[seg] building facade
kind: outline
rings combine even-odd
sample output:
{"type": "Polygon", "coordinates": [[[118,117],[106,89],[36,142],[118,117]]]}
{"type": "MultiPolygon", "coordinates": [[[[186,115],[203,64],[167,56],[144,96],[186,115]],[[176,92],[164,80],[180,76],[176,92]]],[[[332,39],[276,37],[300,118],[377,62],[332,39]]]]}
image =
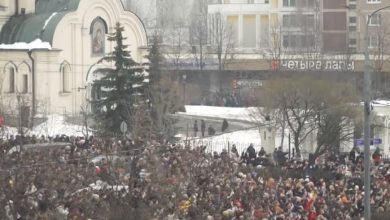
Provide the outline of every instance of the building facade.
{"type": "Polygon", "coordinates": [[[125,10],[120,0],[66,0],[62,1],[50,0],[39,0],[34,4],[29,0],[23,0],[15,1],[1,1],[4,10],[0,11],[0,20],[2,27],[0,35],[0,66],[1,98],[2,110],[5,114],[16,115],[22,108],[28,117],[54,113],[70,115],[78,115],[82,109],[88,109],[88,101],[92,98],[91,91],[96,70],[101,66],[97,63],[102,57],[113,49],[115,42],[106,41],[108,34],[114,32],[115,23],[120,22],[124,28],[125,44],[130,45],[129,49],[134,60],[142,63],[146,51],[147,41],[145,29],[140,19],[134,14],[125,10]],[[37,41],[47,43],[45,47],[36,46],[37,41]],[[28,44],[23,46],[23,42],[28,44]]]}

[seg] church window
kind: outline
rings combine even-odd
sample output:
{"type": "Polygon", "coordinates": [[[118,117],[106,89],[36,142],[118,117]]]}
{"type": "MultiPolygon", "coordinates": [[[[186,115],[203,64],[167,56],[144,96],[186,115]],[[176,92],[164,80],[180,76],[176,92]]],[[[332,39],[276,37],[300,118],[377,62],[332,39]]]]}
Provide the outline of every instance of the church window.
{"type": "Polygon", "coordinates": [[[65,64],[63,64],[61,68],[61,92],[64,93],[69,93],[70,91],[70,70],[69,65],[65,64]]]}
{"type": "Polygon", "coordinates": [[[11,93],[14,93],[15,91],[15,69],[12,67],[10,67],[9,70],[9,91],[7,92],[11,93]]]}
{"type": "Polygon", "coordinates": [[[22,93],[28,93],[28,75],[26,74],[24,74],[22,80],[22,84],[23,82],[22,87],[22,93]]]}

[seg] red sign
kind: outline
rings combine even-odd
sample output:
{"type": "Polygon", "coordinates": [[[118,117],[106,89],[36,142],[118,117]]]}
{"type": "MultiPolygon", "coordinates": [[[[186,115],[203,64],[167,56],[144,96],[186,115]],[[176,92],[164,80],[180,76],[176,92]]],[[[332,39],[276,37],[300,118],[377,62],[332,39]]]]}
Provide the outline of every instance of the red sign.
{"type": "Polygon", "coordinates": [[[2,116],[0,116],[0,127],[3,127],[4,123],[4,117],[2,116]]]}

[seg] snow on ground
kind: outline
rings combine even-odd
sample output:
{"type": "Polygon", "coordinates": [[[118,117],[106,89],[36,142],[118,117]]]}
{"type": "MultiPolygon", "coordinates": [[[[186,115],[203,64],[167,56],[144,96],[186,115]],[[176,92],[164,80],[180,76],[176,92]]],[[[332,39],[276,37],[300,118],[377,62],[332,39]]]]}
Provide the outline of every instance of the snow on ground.
{"type": "MultiPolygon", "coordinates": [[[[25,132],[26,135],[34,135],[39,136],[43,135],[48,136],[62,135],[63,134],[69,136],[84,136],[85,128],[85,127],[68,123],[65,120],[64,116],[58,115],[49,115],[46,121],[32,128],[32,129],[25,132]]],[[[12,135],[17,135],[18,133],[18,129],[13,127],[6,127],[2,133],[0,132],[4,138],[5,137],[12,135]]]]}
{"type": "Polygon", "coordinates": [[[247,108],[225,107],[203,106],[195,106],[187,105],[185,106],[186,112],[180,112],[176,114],[195,116],[199,116],[210,117],[220,118],[233,119],[246,121],[250,122],[254,122],[253,112],[256,112],[256,108],[247,108]]]}
{"type": "MultiPolygon", "coordinates": [[[[235,144],[238,151],[240,154],[244,150],[251,144],[253,144],[257,152],[261,147],[261,140],[259,132],[257,129],[252,129],[250,130],[244,130],[232,132],[227,133],[211,137],[201,138],[195,138],[189,137],[187,142],[193,146],[200,146],[202,145],[207,147],[206,150],[207,152],[211,153],[215,151],[220,153],[224,149],[228,150],[229,146],[231,150],[232,145],[235,144]]],[[[185,141],[185,136],[184,139],[185,141]]]]}
{"type": "Polygon", "coordinates": [[[54,136],[58,134],[64,134],[70,136],[84,136],[83,130],[84,132],[85,130],[86,129],[82,126],[72,124],[65,122],[65,120],[64,116],[58,115],[50,115],[49,117],[48,115],[48,120],[42,123],[35,127],[29,132],[27,132],[31,135],[39,135],[54,136]]]}
{"type": "Polygon", "coordinates": [[[373,105],[377,105],[388,106],[390,105],[390,101],[388,100],[374,100],[372,101],[373,105]]]}
{"type": "MultiPolygon", "coordinates": [[[[235,144],[239,152],[241,152],[247,148],[252,142],[257,152],[261,147],[261,137],[258,129],[251,129],[249,130],[243,130],[231,132],[216,136],[202,139],[197,139],[189,141],[193,146],[206,145],[207,147],[207,151],[211,152],[215,151],[220,152],[224,149],[226,149],[233,144],[235,144]]],[[[186,112],[181,112],[177,114],[192,116],[220,118],[224,118],[232,120],[236,120],[247,121],[249,125],[254,126],[250,123],[256,122],[253,116],[257,110],[256,108],[238,108],[224,107],[202,106],[192,106],[186,105],[186,112]]],[[[283,144],[283,150],[288,152],[288,129],[286,129],[283,144]]],[[[282,132],[278,131],[275,138],[275,146],[280,146],[282,137],[282,132]]],[[[183,135],[181,139],[186,139],[183,135]]]]}

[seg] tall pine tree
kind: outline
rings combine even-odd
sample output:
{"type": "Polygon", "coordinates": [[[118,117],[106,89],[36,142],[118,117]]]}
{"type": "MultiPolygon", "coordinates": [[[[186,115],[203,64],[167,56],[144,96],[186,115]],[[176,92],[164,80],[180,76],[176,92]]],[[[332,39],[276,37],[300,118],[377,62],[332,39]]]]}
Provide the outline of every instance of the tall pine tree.
{"type": "Polygon", "coordinates": [[[135,125],[139,124],[136,119],[137,111],[144,106],[147,101],[146,98],[146,89],[148,82],[143,73],[144,69],[136,62],[132,59],[130,53],[127,49],[128,46],[123,44],[124,38],[122,34],[124,29],[118,22],[115,28],[115,32],[109,35],[108,40],[116,43],[116,45],[113,52],[102,58],[99,62],[103,62],[114,63],[114,68],[102,68],[97,71],[103,75],[101,79],[94,81],[96,88],[99,88],[100,98],[91,102],[94,110],[95,108],[94,117],[100,131],[105,135],[111,136],[120,133],[120,125],[123,121],[127,123],[130,132],[134,133],[135,125]]]}
{"type": "Polygon", "coordinates": [[[171,115],[179,110],[179,104],[178,100],[180,100],[177,94],[177,89],[168,76],[164,76],[162,68],[165,60],[163,55],[161,52],[161,48],[158,36],[154,36],[153,39],[152,44],[149,49],[149,53],[146,57],[149,61],[149,75],[150,73],[149,95],[151,102],[151,112],[153,128],[154,137],[161,142],[166,141],[171,141],[178,130],[175,126],[177,120],[171,117],[171,115]]]}

